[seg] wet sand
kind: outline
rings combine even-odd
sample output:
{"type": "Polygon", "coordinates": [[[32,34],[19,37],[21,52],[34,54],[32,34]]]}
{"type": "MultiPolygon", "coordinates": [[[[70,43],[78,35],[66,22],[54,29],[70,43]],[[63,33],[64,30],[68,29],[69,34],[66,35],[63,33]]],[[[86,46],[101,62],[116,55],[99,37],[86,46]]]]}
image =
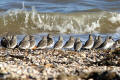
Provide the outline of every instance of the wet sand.
{"type": "Polygon", "coordinates": [[[120,49],[112,50],[100,50],[90,51],[86,50],[79,52],[70,51],[56,50],[50,49],[44,50],[26,51],[18,51],[16,48],[14,51],[10,49],[0,49],[0,79],[17,80],[15,79],[24,80],[84,80],[91,79],[95,80],[110,79],[120,79],[120,49]]]}

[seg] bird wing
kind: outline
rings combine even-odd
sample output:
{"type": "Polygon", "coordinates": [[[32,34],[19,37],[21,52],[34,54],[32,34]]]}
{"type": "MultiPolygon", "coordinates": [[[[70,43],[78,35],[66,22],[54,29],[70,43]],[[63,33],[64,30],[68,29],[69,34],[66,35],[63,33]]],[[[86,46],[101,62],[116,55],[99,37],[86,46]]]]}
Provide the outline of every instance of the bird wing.
{"type": "Polygon", "coordinates": [[[46,45],[47,42],[43,40],[42,40],[38,43],[37,47],[43,47],[41,46],[46,45]]]}
{"type": "Polygon", "coordinates": [[[64,46],[64,48],[71,45],[72,44],[74,43],[70,40],[69,41],[68,40],[64,46]]]}
{"type": "Polygon", "coordinates": [[[102,43],[102,41],[98,40],[96,41],[95,42],[93,46],[93,48],[98,48],[102,43]]]}
{"type": "Polygon", "coordinates": [[[81,42],[77,42],[76,44],[75,42],[74,49],[76,49],[77,50],[81,48],[82,47],[82,43],[81,42]]]}
{"type": "Polygon", "coordinates": [[[87,40],[84,46],[85,47],[89,45],[91,45],[92,40],[88,40],[88,42],[87,40]]]}
{"type": "Polygon", "coordinates": [[[28,45],[29,41],[22,41],[19,45],[19,47],[25,47],[23,46],[28,45]]]}
{"type": "Polygon", "coordinates": [[[61,46],[60,43],[61,45],[62,41],[59,41],[55,43],[54,48],[57,48],[61,46]]]}
{"type": "Polygon", "coordinates": [[[106,41],[102,43],[98,48],[100,48],[104,47],[107,43],[106,41]]]}
{"type": "Polygon", "coordinates": [[[52,42],[53,44],[53,40],[51,39],[50,38],[47,42],[48,47],[50,45],[51,45],[52,42]]]}

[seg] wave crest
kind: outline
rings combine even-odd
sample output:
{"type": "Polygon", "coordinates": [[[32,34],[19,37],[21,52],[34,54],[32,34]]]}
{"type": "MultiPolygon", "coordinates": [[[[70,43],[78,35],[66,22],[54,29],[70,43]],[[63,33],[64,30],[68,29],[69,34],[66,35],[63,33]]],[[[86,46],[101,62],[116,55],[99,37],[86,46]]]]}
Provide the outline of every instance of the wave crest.
{"type": "Polygon", "coordinates": [[[34,9],[31,11],[29,11],[21,9],[17,9],[15,10],[10,10],[6,12],[2,13],[1,12],[0,19],[0,33],[7,32],[12,32],[14,31],[20,33],[39,33],[44,32],[61,33],[115,33],[119,27],[120,23],[120,15],[119,13],[111,12],[107,12],[103,11],[99,12],[83,12],[69,13],[63,14],[65,13],[42,13],[38,12],[34,9]]]}

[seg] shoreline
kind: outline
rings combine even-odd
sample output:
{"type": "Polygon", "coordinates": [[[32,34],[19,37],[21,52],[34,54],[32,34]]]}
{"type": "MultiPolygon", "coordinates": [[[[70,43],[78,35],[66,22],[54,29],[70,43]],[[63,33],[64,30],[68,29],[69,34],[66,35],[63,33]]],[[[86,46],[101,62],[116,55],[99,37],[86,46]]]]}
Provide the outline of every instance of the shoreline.
{"type": "MultiPolygon", "coordinates": [[[[118,79],[120,79],[120,57],[119,58],[120,54],[119,55],[120,47],[119,49],[113,50],[107,50],[101,51],[103,50],[97,51],[99,50],[93,51],[91,52],[86,50],[84,51],[79,52],[69,51],[58,50],[54,51],[53,49],[45,50],[36,50],[31,53],[27,51],[21,51],[19,54],[17,50],[13,50],[15,51],[13,53],[12,50],[8,49],[7,50],[1,49],[0,52],[0,79],[17,79],[24,80],[22,79],[31,80],[29,79],[35,80],[33,79],[40,80],[49,80],[47,79],[56,80],[63,80],[67,79],[76,80],[80,79],[84,80],[90,77],[90,75],[94,73],[95,72],[100,75],[97,76],[104,76],[102,75],[106,70],[108,74],[113,75],[110,73],[114,73],[116,76],[113,77],[118,79]],[[117,76],[119,77],[116,77],[117,76]],[[63,79],[64,78],[66,79],[63,79]]],[[[93,79],[92,77],[89,79],[93,79]]]]}

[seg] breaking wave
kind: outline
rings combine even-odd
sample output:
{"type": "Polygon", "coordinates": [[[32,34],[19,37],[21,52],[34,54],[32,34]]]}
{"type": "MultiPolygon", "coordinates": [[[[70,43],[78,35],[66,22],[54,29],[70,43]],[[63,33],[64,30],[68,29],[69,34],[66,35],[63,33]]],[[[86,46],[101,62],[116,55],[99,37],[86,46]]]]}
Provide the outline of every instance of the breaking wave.
{"type": "Polygon", "coordinates": [[[115,32],[120,33],[120,13],[114,12],[99,11],[97,12],[83,12],[65,13],[45,13],[37,12],[34,7],[31,12],[25,9],[19,9],[11,10],[0,12],[0,34],[2,34],[4,32],[13,32],[20,33],[33,34],[45,32],[60,33],[117,33],[115,32]]]}

